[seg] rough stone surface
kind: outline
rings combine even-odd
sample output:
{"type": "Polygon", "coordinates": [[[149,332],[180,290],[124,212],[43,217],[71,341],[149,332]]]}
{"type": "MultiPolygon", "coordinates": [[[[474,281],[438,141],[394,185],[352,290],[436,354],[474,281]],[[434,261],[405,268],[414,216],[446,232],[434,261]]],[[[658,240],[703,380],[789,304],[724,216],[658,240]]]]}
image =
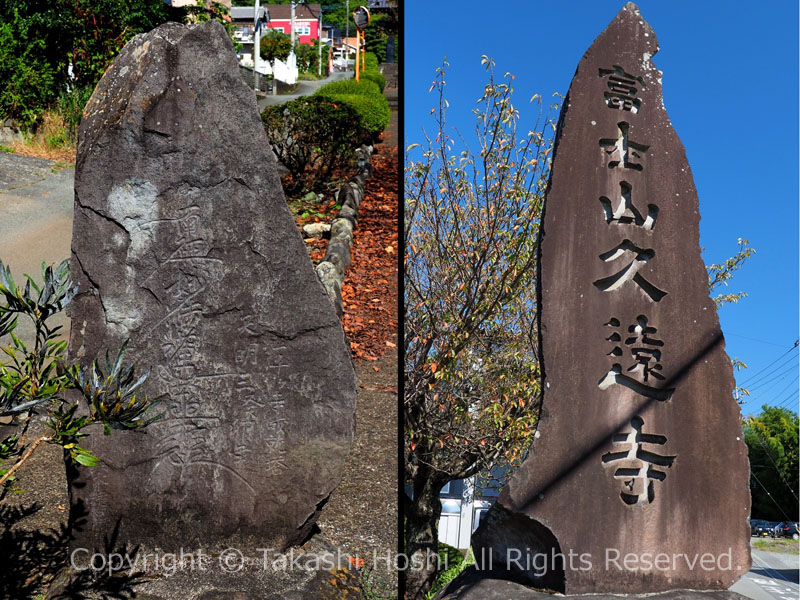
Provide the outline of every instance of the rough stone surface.
{"type": "Polygon", "coordinates": [[[317,265],[316,270],[318,277],[325,288],[329,298],[333,304],[338,317],[341,319],[344,313],[343,308],[342,286],[343,276],[331,262],[323,261],[317,265]]]}
{"type": "Polygon", "coordinates": [[[72,267],[82,290],[72,315],[70,354],[84,363],[130,338],[128,357],[142,368],[154,368],[143,391],[160,402],[164,418],[142,434],[116,431],[111,437],[93,435],[87,445],[104,459],[100,466],[71,474],[74,548],[104,546],[104,538],[167,549],[226,546],[286,548],[307,538],[326,499],[337,484],[353,438],[356,381],[341,325],[314,271],[286,203],[252,93],[241,80],[231,42],[218,22],[189,27],[169,23],[130,41],[101,80],[86,109],[80,130],[77,162],[72,267]]]}
{"type": "Polygon", "coordinates": [[[303,235],[310,238],[316,238],[320,239],[325,237],[331,231],[331,224],[325,223],[309,223],[302,226],[303,235]]]}
{"type": "Polygon", "coordinates": [[[725,589],[750,568],[748,464],[738,406],[732,396],[734,381],[700,253],[698,199],[685,151],[670,122],[662,102],[661,75],[650,59],[658,51],[657,38],[634,4],[628,3],[588,50],[579,65],[563,107],[542,230],[540,288],[540,330],[544,389],[539,435],[529,455],[500,496],[497,507],[476,534],[475,548],[492,556],[497,572],[566,593],[653,592],[674,589],[725,589]],[[525,562],[528,547],[536,553],[560,552],[569,558],[565,570],[560,560],[552,561],[544,576],[537,566],[505,567],[515,556],[525,562]],[[652,564],[659,553],[669,556],[668,566],[652,564]]]}
{"type": "MultiPolygon", "coordinates": [[[[484,578],[480,571],[469,569],[457,578],[436,596],[436,600],[511,600],[553,600],[554,594],[531,589],[520,584],[510,581],[484,578]]],[[[655,594],[643,595],[611,594],[605,593],[586,595],[558,595],[558,599],[607,600],[746,600],[745,596],[734,592],[723,591],[674,590],[655,594]]]]}

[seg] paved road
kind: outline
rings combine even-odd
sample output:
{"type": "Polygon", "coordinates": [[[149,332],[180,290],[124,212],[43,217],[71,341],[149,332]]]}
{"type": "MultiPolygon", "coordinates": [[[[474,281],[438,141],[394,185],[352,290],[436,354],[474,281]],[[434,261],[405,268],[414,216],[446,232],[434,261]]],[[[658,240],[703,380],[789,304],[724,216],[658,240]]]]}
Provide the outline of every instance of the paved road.
{"type": "MultiPolygon", "coordinates": [[[[30,274],[39,282],[42,262],[57,264],[69,257],[72,231],[74,168],[61,166],[56,162],[7,153],[0,153],[0,209],[2,213],[0,220],[0,260],[11,269],[16,282],[24,282],[23,274],[30,274]]],[[[27,320],[20,320],[16,333],[24,339],[31,339],[33,328],[28,326],[27,320]]],[[[52,325],[65,325],[68,332],[68,319],[61,313],[48,322],[52,325]]]]}
{"type": "Polygon", "coordinates": [[[800,571],[800,556],[790,554],[767,552],[752,548],[752,566],[750,571],[729,589],[755,600],[797,600],[800,596],[800,585],[797,584],[800,571]]]}
{"type": "Polygon", "coordinates": [[[325,79],[317,81],[301,80],[294,94],[274,95],[269,95],[263,98],[258,99],[259,110],[263,110],[266,106],[281,104],[300,97],[310,95],[325,84],[345,79],[350,79],[354,76],[352,72],[333,72],[325,79]]]}
{"type": "Polygon", "coordinates": [[[73,202],[73,190],[74,168],[60,166],[55,162],[13,154],[3,153],[0,157],[0,204],[4,215],[0,222],[0,260],[13,267],[28,272],[38,272],[41,261],[58,262],[69,256],[73,202]]]}

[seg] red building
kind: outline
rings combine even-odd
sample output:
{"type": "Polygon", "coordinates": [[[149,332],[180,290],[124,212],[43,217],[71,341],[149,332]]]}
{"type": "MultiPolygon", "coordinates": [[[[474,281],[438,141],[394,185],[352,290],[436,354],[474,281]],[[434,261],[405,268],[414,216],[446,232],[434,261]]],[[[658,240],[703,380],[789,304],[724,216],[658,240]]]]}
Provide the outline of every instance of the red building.
{"type": "MultiPolygon", "coordinates": [[[[319,4],[295,5],[295,33],[298,43],[310,44],[320,37],[321,7],[319,4]]],[[[272,29],[277,29],[289,35],[291,22],[290,5],[273,5],[268,5],[270,20],[268,27],[272,29]]]]}
{"type": "MultiPolygon", "coordinates": [[[[310,44],[320,37],[321,13],[321,7],[318,3],[308,5],[295,5],[295,33],[298,43],[310,44]]],[[[252,40],[254,6],[248,7],[231,7],[232,22],[240,29],[235,37],[242,41],[252,40]]],[[[260,4],[268,9],[270,20],[267,27],[271,29],[276,29],[290,35],[291,19],[291,5],[260,4]]]]}

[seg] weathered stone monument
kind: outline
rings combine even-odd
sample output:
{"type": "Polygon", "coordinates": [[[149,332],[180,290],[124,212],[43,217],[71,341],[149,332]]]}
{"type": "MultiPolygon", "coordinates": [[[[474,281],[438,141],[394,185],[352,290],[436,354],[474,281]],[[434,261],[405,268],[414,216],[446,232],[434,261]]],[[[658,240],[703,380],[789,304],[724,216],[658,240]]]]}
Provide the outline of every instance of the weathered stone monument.
{"type": "Polygon", "coordinates": [[[353,437],[356,390],[354,371],[339,319],[316,276],[299,233],[289,213],[252,91],[242,82],[230,40],[218,22],[198,26],[164,25],[129,42],[94,91],[81,124],[77,159],[72,269],[82,289],[72,313],[70,351],[73,358],[93,357],[130,339],[127,359],[153,371],[142,391],[160,400],[157,410],[165,415],[144,433],[115,431],[112,436],[92,435],[86,444],[103,459],[99,467],[81,470],[70,479],[75,547],[103,548],[107,539],[169,550],[241,542],[280,550],[305,539],[313,529],[318,513],[337,483],[353,437]]]}
{"type": "Polygon", "coordinates": [[[473,539],[478,559],[494,575],[570,594],[595,592],[640,593],[679,589],[725,589],[750,568],[748,451],[742,438],[738,405],[732,397],[734,381],[700,253],[698,199],[684,149],[670,122],[662,102],[661,75],[651,60],[658,50],[656,36],[635,5],[629,2],[587,51],[579,65],[562,110],[542,230],[539,290],[543,398],[539,437],[473,539]]]}

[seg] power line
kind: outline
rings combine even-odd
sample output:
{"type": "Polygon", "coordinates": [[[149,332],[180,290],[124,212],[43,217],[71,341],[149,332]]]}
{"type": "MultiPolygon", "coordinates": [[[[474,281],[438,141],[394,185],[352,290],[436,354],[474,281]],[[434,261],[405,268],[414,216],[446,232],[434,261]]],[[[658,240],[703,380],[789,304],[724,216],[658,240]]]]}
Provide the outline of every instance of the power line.
{"type": "Polygon", "coordinates": [[[797,369],[797,365],[792,364],[787,367],[782,366],[783,370],[778,373],[772,374],[772,378],[755,384],[745,384],[749,391],[766,386],[768,387],[783,380],[788,374],[797,369]]]}
{"type": "Polygon", "coordinates": [[[775,504],[786,519],[786,521],[792,521],[786,514],[778,503],[771,494],[751,470],[751,475],[756,481],[764,490],[769,497],[775,504]]]}
{"type": "Polygon", "coordinates": [[[774,394],[774,397],[780,397],[782,398],[784,393],[789,389],[794,387],[793,391],[797,389],[795,384],[797,383],[800,378],[800,375],[795,375],[794,379],[787,385],[782,389],[778,393],[774,394]]]}
{"type": "MultiPolygon", "coordinates": [[[[791,372],[786,372],[775,379],[757,386],[759,388],[757,392],[753,393],[753,388],[749,387],[745,388],[754,400],[758,398],[765,398],[769,404],[775,403],[775,399],[781,396],[791,385],[791,381],[784,387],[778,392],[770,391],[776,389],[776,387],[786,382],[791,375],[791,372]]],[[[797,372],[795,369],[795,378],[792,382],[797,380],[797,372]]]]}
{"type": "Polygon", "coordinates": [[[793,405],[795,406],[790,406],[790,403],[794,402],[797,403],[797,399],[791,398],[789,398],[782,403],[776,406],[778,408],[785,408],[793,412],[796,412],[796,408],[797,404],[793,405]]]}
{"type": "Polygon", "coordinates": [[[762,340],[737,334],[728,332],[725,332],[724,336],[733,336],[754,341],[761,343],[783,348],[786,344],[780,344],[772,342],[762,340]]]}
{"type": "MultiPolygon", "coordinates": [[[[797,382],[800,375],[796,375],[794,380],[790,381],[789,384],[782,389],[777,393],[771,394],[772,398],[776,398],[780,397],[791,387],[797,382]]],[[[763,391],[755,398],[763,398],[765,395],[763,391]]],[[[773,400],[772,404],[776,404],[778,400],[773,400]]]]}
{"type": "Polygon", "coordinates": [[[798,344],[796,341],[794,345],[779,356],[769,364],[743,381],[741,385],[747,385],[753,382],[765,371],[784,358],[786,354],[787,354],[798,348],[798,344]]]}
{"type": "Polygon", "coordinates": [[[798,394],[798,390],[796,389],[791,391],[788,395],[783,398],[780,398],[777,402],[776,407],[783,407],[794,400],[796,395],[798,394]]]}

